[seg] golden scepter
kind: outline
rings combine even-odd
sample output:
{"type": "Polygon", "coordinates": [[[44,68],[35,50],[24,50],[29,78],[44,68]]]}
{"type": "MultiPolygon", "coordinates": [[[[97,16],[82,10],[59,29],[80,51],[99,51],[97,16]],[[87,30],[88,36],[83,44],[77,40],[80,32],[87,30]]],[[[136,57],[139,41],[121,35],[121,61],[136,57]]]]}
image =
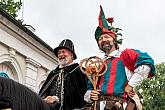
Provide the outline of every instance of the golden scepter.
{"type": "MultiPolygon", "coordinates": [[[[83,73],[86,74],[87,77],[92,84],[95,91],[97,90],[98,77],[104,74],[107,70],[107,66],[103,61],[102,59],[96,56],[94,56],[92,57],[86,58],[80,61],[80,68],[83,73]]],[[[95,101],[94,104],[94,110],[96,110],[96,105],[97,101],[95,101]]]]}

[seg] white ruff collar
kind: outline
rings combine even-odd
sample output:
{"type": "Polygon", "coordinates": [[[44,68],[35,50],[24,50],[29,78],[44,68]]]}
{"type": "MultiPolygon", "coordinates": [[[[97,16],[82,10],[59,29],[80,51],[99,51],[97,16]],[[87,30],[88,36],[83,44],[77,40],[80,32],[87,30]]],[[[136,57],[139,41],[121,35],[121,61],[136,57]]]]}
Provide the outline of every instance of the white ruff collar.
{"type": "Polygon", "coordinates": [[[115,50],[109,53],[109,54],[104,56],[104,59],[107,59],[113,57],[118,57],[119,58],[121,54],[121,51],[117,50],[115,50]]]}
{"type": "Polygon", "coordinates": [[[59,65],[59,68],[61,68],[69,66],[73,64],[75,64],[75,62],[73,62],[69,64],[64,66],[63,65],[59,65]]]}

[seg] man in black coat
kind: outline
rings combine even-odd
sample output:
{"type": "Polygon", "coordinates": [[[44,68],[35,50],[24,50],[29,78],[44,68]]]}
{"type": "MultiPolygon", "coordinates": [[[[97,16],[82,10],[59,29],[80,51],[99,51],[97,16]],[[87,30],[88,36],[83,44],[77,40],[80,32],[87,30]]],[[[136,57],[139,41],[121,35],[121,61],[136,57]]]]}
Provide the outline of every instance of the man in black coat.
{"type": "Polygon", "coordinates": [[[59,46],[54,49],[54,53],[57,57],[58,58],[60,63],[57,67],[57,68],[51,71],[42,87],[41,88],[39,92],[39,95],[49,104],[51,109],[54,110],[70,110],[79,109],[83,108],[85,102],[84,102],[83,98],[85,93],[87,89],[86,78],[85,74],[82,73],[79,67],[79,64],[73,62],[77,57],[74,50],[74,46],[71,40],[67,39],[64,39],[59,45],[59,46]]]}

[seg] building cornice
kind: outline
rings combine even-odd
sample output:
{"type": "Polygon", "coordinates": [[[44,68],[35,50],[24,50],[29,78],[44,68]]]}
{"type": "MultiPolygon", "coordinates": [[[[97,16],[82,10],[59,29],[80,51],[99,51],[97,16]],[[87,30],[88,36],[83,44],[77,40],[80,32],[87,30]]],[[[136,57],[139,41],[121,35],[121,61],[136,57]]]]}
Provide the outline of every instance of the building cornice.
{"type": "Polygon", "coordinates": [[[30,47],[31,47],[37,51],[42,55],[46,57],[50,60],[56,61],[55,62],[57,65],[57,59],[54,54],[53,51],[53,49],[51,47],[38,37],[31,31],[14,18],[7,13],[2,9],[0,7],[0,23],[4,25],[3,28],[6,29],[5,27],[8,27],[8,30],[13,34],[13,31],[15,35],[13,36],[15,37],[23,42],[30,47]]]}

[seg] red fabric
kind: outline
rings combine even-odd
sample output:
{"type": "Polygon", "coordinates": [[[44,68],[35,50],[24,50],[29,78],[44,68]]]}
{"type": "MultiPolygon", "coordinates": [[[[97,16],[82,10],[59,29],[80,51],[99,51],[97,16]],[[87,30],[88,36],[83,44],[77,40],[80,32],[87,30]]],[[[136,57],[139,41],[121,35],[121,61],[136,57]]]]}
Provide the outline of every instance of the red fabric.
{"type": "Polygon", "coordinates": [[[133,50],[129,49],[125,49],[121,54],[121,56],[120,57],[123,62],[123,63],[129,70],[134,71],[135,69],[135,64],[137,61],[138,56],[139,56],[141,55],[133,50]]]}
{"type": "Polygon", "coordinates": [[[114,40],[116,37],[115,33],[107,29],[103,28],[102,30],[102,34],[106,34],[110,35],[114,40]]]}
{"type": "MultiPolygon", "coordinates": [[[[101,90],[102,85],[104,81],[104,75],[102,75],[100,80],[98,84],[98,85],[99,88],[97,89],[101,90]]],[[[106,66],[107,64],[109,63],[105,61],[106,66]]]]}
{"type": "MultiPolygon", "coordinates": [[[[99,89],[101,90],[102,85],[104,81],[104,75],[102,75],[100,80],[98,84],[99,89]]],[[[108,64],[110,61],[111,60],[107,61],[104,61],[104,62],[107,66],[108,64]]]]}
{"type": "Polygon", "coordinates": [[[102,20],[101,16],[102,18],[102,11],[103,13],[102,8],[100,5],[100,13],[98,18],[99,22],[99,27],[103,28],[103,24],[102,20]]]}
{"type": "Polygon", "coordinates": [[[148,78],[152,78],[154,75],[153,74],[149,74],[148,77],[148,78]]]}
{"type": "Polygon", "coordinates": [[[112,62],[110,74],[110,79],[108,80],[110,80],[108,84],[107,91],[108,94],[113,94],[114,92],[114,88],[116,77],[117,64],[119,63],[117,63],[119,60],[119,58],[115,58],[117,59],[112,60],[112,62]]]}

